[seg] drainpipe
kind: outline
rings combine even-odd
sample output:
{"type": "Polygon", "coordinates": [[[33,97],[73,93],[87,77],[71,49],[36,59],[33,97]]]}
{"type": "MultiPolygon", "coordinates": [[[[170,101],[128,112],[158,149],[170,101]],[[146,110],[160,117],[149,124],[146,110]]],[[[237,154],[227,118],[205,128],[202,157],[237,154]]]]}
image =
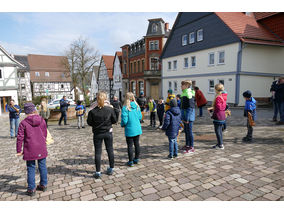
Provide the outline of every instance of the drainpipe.
{"type": "Polygon", "coordinates": [[[235,96],[235,105],[236,107],[239,103],[240,89],[240,77],[242,62],[242,52],[245,47],[241,41],[239,44],[239,48],[237,58],[237,68],[236,79],[235,96]]]}

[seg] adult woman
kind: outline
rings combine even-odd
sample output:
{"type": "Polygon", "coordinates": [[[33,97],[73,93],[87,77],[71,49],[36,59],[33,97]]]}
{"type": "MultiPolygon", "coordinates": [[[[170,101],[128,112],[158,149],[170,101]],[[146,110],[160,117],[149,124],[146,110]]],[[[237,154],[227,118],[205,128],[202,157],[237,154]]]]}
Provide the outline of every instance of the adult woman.
{"type": "Polygon", "coordinates": [[[105,101],[107,97],[106,93],[100,91],[97,95],[97,106],[89,112],[87,120],[88,125],[92,126],[94,147],[95,149],[95,159],[96,171],[94,175],[96,179],[101,177],[101,171],[100,173],[101,165],[102,142],[104,140],[109,160],[109,166],[107,170],[107,174],[109,175],[113,174],[114,164],[113,141],[112,128],[112,124],[114,124],[118,121],[114,109],[109,105],[105,106],[105,101]]]}
{"type": "Polygon", "coordinates": [[[129,156],[128,166],[133,166],[133,164],[137,164],[139,161],[140,150],[139,141],[139,137],[142,133],[142,129],[141,126],[140,121],[142,117],[141,111],[139,106],[135,100],[134,94],[130,92],[126,93],[126,97],[124,105],[122,109],[121,118],[121,126],[125,128],[125,132],[126,140],[128,148],[128,158],[129,156]],[[133,143],[135,147],[135,156],[133,159],[133,143]]]}
{"type": "Polygon", "coordinates": [[[39,110],[39,115],[45,120],[46,124],[47,128],[48,126],[48,119],[50,115],[50,111],[47,107],[47,101],[44,97],[41,101],[40,107],[39,110]]]}
{"type": "Polygon", "coordinates": [[[199,117],[203,117],[203,108],[207,103],[207,101],[201,90],[197,87],[194,88],[195,92],[195,98],[197,106],[199,109],[199,117]]]}
{"type": "Polygon", "coordinates": [[[222,131],[222,127],[225,122],[226,117],[225,114],[226,105],[227,97],[227,93],[223,93],[224,89],[224,88],[223,84],[220,83],[215,85],[215,94],[216,92],[215,98],[213,102],[213,106],[209,108],[208,109],[209,112],[213,112],[212,118],[213,120],[214,128],[218,143],[214,146],[211,148],[215,148],[224,149],[222,131]]]}

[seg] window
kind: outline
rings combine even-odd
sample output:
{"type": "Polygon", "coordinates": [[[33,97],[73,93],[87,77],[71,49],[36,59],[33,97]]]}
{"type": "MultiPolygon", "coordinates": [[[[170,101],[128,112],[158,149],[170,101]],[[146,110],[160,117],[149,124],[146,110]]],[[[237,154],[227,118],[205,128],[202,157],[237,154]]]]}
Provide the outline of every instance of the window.
{"type": "Polygon", "coordinates": [[[224,64],[225,62],[225,52],[223,51],[219,51],[221,52],[218,52],[219,57],[218,62],[218,64],[224,64]]]}
{"type": "Polygon", "coordinates": [[[41,84],[39,86],[41,90],[43,87],[43,85],[41,84]]]}
{"type": "Polygon", "coordinates": [[[191,59],[191,67],[196,67],[196,56],[192,56],[191,59]]]}
{"type": "Polygon", "coordinates": [[[137,64],[138,70],[138,74],[140,71],[140,61],[138,61],[137,64]]]}
{"type": "Polygon", "coordinates": [[[182,46],[184,46],[188,44],[188,35],[186,34],[182,36],[182,46]]]}
{"type": "Polygon", "coordinates": [[[23,78],[25,77],[25,72],[20,72],[20,77],[23,78]]]}
{"type": "Polygon", "coordinates": [[[47,88],[50,89],[50,84],[48,84],[47,88]]]}
{"type": "Polygon", "coordinates": [[[189,34],[189,43],[191,44],[195,42],[195,33],[193,32],[189,34]]]}
{"type": "Polygon", "coordinates": [[[202,41],[203,39],[203,29],[201,29],[197,31],[197,41],[202,41]]]}
{"type": "Polygon", "coordinates": [[[176,81],[174,81],[174,91],[177,92],[177,86],[178,88],[177,84],[178,85],[176,81]]]}
{"type": "Polygon", "coordinates": [[[40,73],[39,72],[35,72],[35,76],[39,77],[40,75],[40,73]]]}
{"type": "Polygon", "coordinates": [[[144,92],[144,81],[139,81],[139,94],[142,92],[144,92]]]}
{"type": "Polygon", "coordinates": [[[136,83],[137,82],[133,81],[131,83],[131,89],[133,94],[135,95],[136,93],[136,83]]]}
{"type": "Polygon", "coordinates": [[[172,82],[170,80],[168,83],[168,89],[172,89],[172,82]]]}
{"type": "Polygon", "coordinates": [[[65,76],[64,72],[63,74],[62,72],[61,77],[64,78],[65,76]]]}
{"type": "Polygon", "coordinates": [[[133,71],[134,73],[137,72],[136,67],[136,62],[134,62],[134,70],[133,71]]]}
{"type": "Polygon", "coordinates": [[[214,89],[215,91],[214,86],[214,80],[209,80],[209,92],[212,93],[213,92],[214,94],[214,89]]]}
{"type": "Polygon", "coordinates": [[[25,89],[25,84],[21,84],[21,89],[25,89]]]}
{"type": "Polygon", "coordinates": [[[142,60],[142,71],[143,73],[145,69],[144,66],[144,60],[142,60]]]}
{"type": "Polygon", "coordinates": [[[127,70],[126,63],[125,61],[124,64],[124,70],[123,71],[125,75],[126,73],[126,68],[127,70]]]}
{"type": "Polygon", "coordinates": [[[157,24],[153,24],[152,27],[152,32],[157,32],[157,24]]]}
{"type": "Polygon", "coordinates": [[[159,41],[155,41],[154,44],[154,46],[155,50],[159,50],[159,41]]]}
{"type": "Polygon", "coordinates": [[[160,68],[158,67],[159,63],[158,58],[150,58],[150,69],[153,70],[157,70],[160,68]]]}
{"type": "Polygon", "coordinates": [[[155,41],[150,41],[149,44],[149,50],[159,50],[159,41],[157,40],[155,41]]]}
{"type": "Polygon", "coordinates": [[[25,101],[26,101],[26,96],[22,96],[22,100],[25,101]]]}
{"type": "Polygon", "coordinates": [[[0,79],[3,79],[3,76],[1,68],[0,71],[0,79]]]}
{"type": "Polygon", "coordinates": [[[209,53],[209,65],[214,65],[214,53],[209,53]]]}
{"type": "Polygon", "coordinates": [[[177,60],[174,60],[173,63],[173,70],[176,70],[177,68],[177,60]]]}
{"type": "Polygon", "coordinates": [[[154,43],[155,42],[151,41],[149,43],[149,50],[153,50],[154,48],[154,43]]]}
{"type": "Polygon", "coordinates": [[[64,89],[64,84],[61,84],[61,89],[64,89]]]}
{"type": "Polygon", "coordinates": [[[49,77],[49,72],[45,72],[45,77],[49,77]]]}
{"type": "Polygon", "coordinates": [[[188,68],[188,58],[184,58],[184,68],[188,68]]]}
{"type": "Polygon", "coordinates": [[[224,80],[222,79],[223,80],[219,80],[219,84],[220,83],[224,85],[224,80]]]}
{"type": "Polygon", "coordinates": [[[171,70],[171,62],[169,60],[168,65],[168,70],[171,70]]]}
{"type": "Polygon", "coordinates": [[[130,73],[133,73],[133,63],[130,63],[130,73]]]}

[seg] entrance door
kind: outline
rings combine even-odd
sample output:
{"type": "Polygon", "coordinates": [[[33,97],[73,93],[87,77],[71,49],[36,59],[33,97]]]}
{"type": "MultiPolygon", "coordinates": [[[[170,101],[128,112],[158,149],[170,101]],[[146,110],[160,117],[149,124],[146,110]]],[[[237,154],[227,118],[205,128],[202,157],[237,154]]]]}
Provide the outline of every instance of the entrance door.
{"type": "Polygon", "coordinates": [[[150,91],[151,97],[155,100],[159,100],[159,85],[157,84],[155,85],[151,85],[150,87],[150,91]]]}

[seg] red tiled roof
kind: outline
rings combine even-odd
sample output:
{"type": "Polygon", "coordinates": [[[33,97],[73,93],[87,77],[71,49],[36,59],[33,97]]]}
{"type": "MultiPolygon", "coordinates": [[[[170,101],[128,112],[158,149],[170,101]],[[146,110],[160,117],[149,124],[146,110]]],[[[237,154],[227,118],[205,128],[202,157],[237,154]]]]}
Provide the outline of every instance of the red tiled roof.
{"type": "Polygon", "coordinates": [[[114,56],[107,55],[103,55],[102,58],[104,62],[108,72],[108,76],[111,80],[113,78],[112,74],[113,66],[114,56]]]}
{"type": "Polygon", "coordinates": [[[259,23],[258,23],[254,17],[248,16],[241,12],[216,12],[216,14],[234,33],[243,41],[253,40],[253,43],[264,44],[270,44],[271,42],[275,45],[281,45],[281,47],[284,43],[267,30],[259,23]]]}
{"type": "Polygon", "coordinates": [[[263,19],[274,15],[280,13],[278,12],[255,12],[253,13],[255,18],[257,21],[263,19]]]}

